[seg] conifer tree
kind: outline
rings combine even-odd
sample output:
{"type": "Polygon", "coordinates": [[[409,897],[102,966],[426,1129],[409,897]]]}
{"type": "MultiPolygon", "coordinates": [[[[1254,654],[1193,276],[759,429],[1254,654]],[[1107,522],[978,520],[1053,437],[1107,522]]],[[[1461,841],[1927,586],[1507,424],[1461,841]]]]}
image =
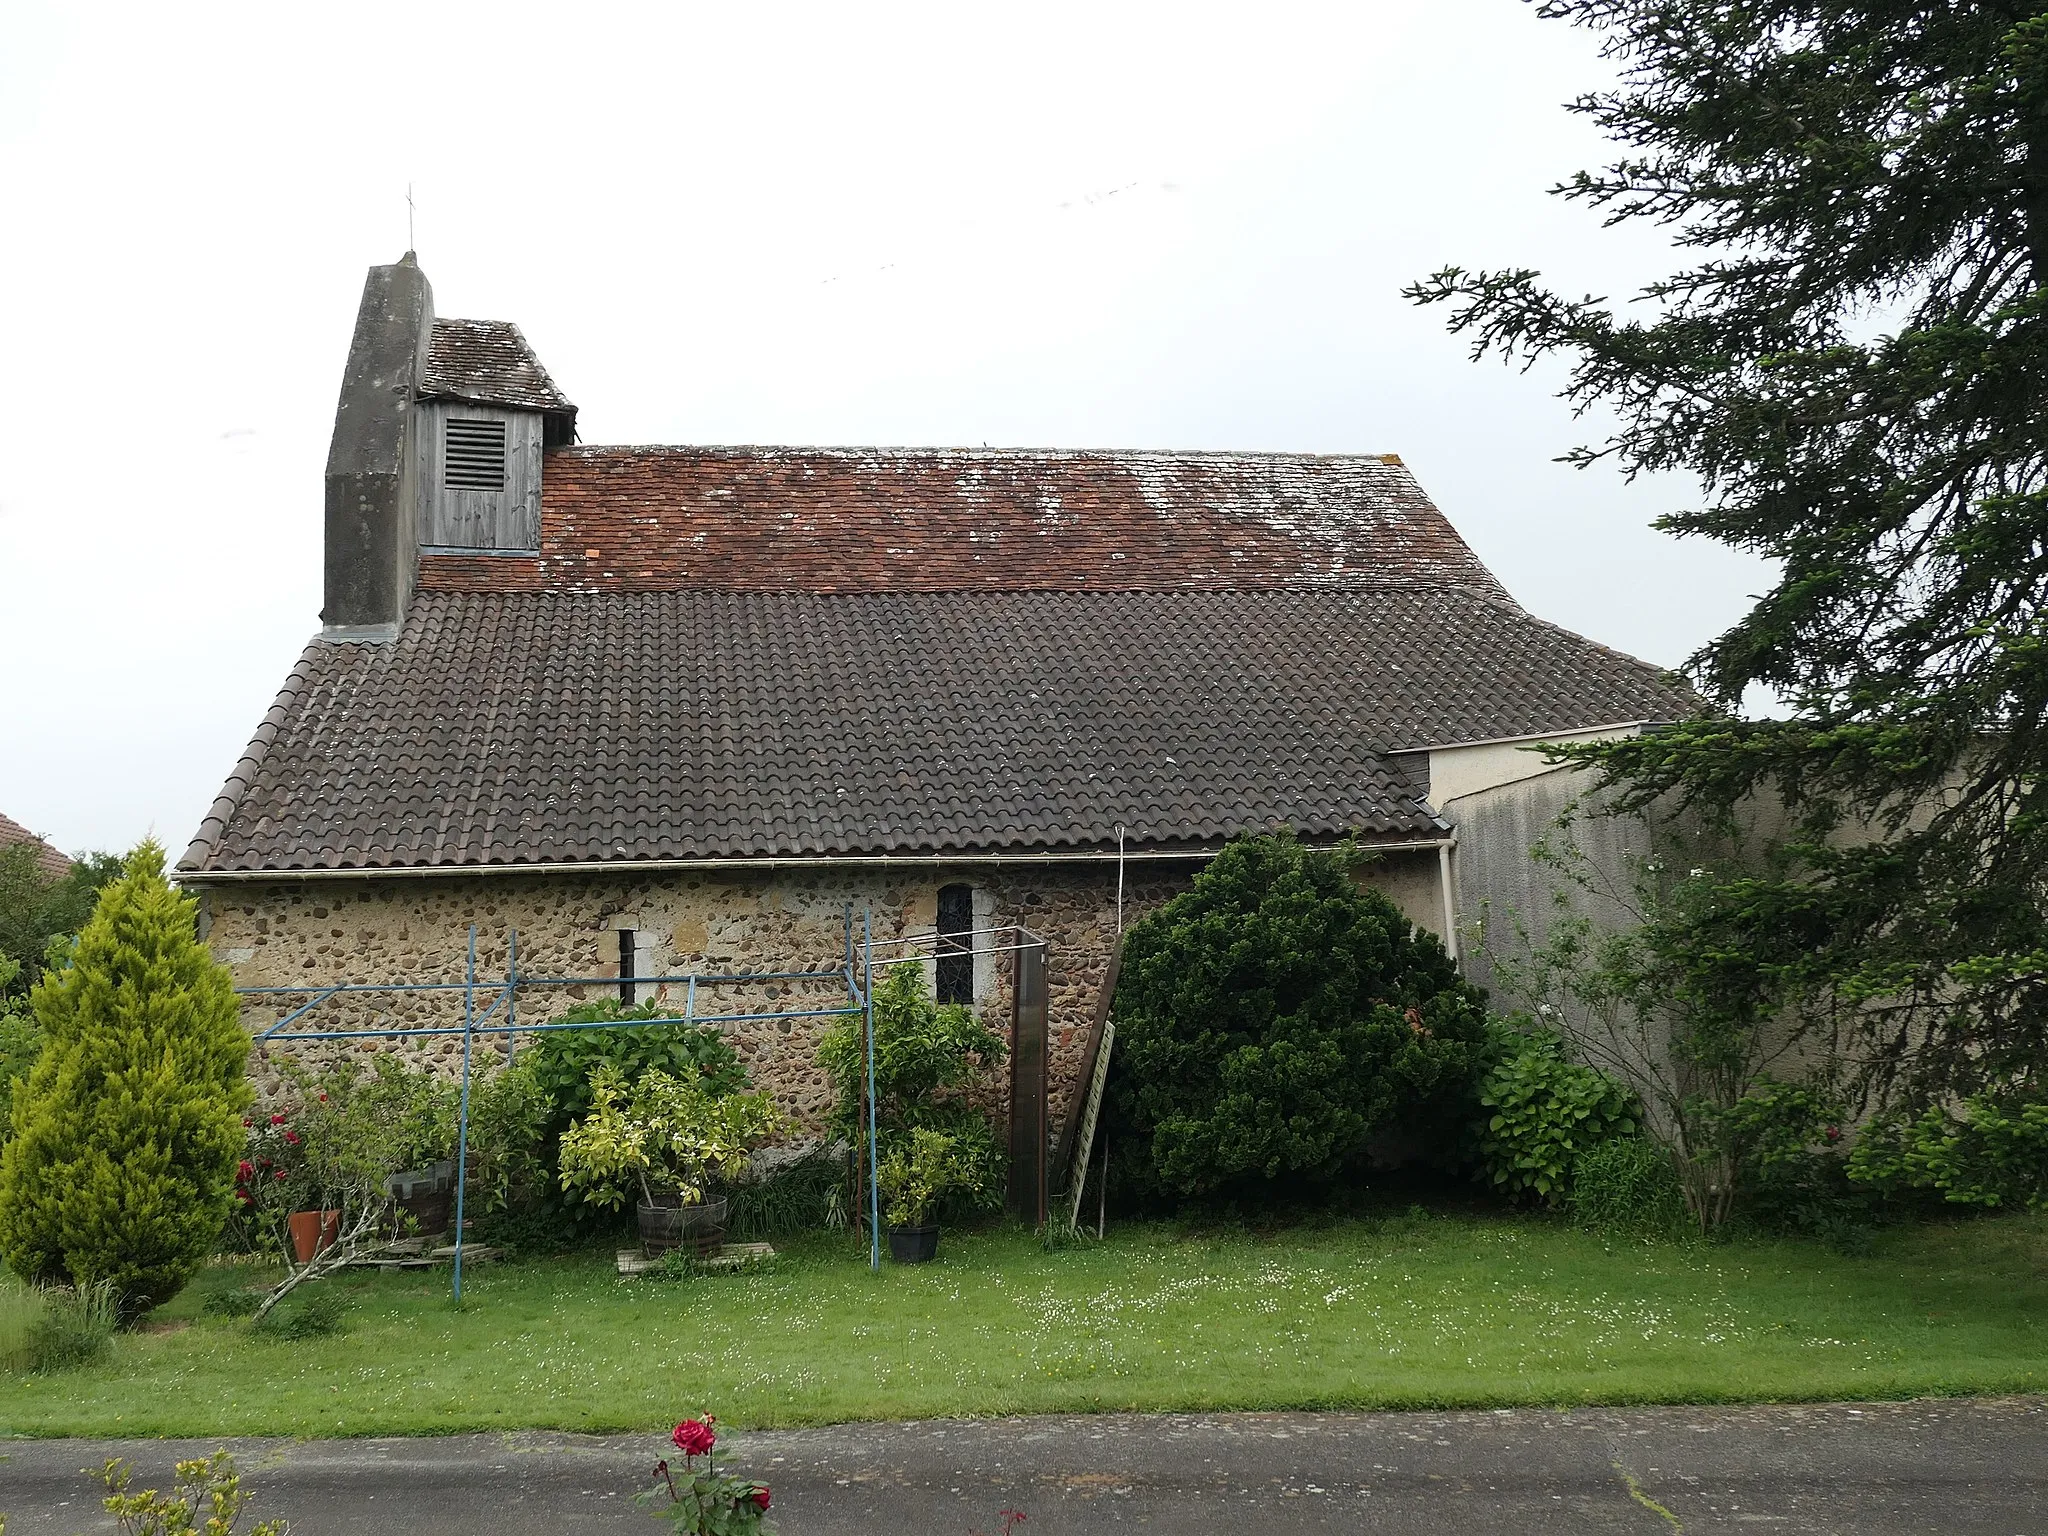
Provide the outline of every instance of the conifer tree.
{"type": "Polygon", "coordinates": [[[113,1283],[127,1316],[135,1316],[174,1294],[203,1264],[228,1217],[250,1091],[244,1075],[249,1050],[228,973],[195,937],[196,903],[167,884],[162,849],[152,841],[137,847],[82,929],[69,968],[44,975],[31,999],[47,1042],[30,1076],[14,1096],[11,1137],[0,1155],[0,1254],[21,1277],[39,1283],[113,1283]]]}
{"type": "Polygon", "coordinates": [[[1793,831],[1769,877],[1727,882],[1669,942],[1703,963],[1749,956],[1763,1013],[1834,1014],[1864,1088],[1908,1102],[2039,1081],[2048,1064],[2048,306],[2048,2],[2032,0],[1542,0],[1538,14],[1598,31],[1619,82],[1572,105],[1622,148],[1615,162],[1556,189],[1605,215],[1665,227],[1684,256],[1681,269],[1645,288],[1629,308],[1560,294],[1532,270],[1440,271],[1410,296],[1448,304],[1478,353],[1569,361],[1568,400],[1613,410],[1617,430],[1569,457],[1695,475],[1703,499],[1661,526],[1772,557],[1781,575],[1747,615],[1687,664],[1714,712],[1659,732],[1563,754],[1591,762],[1623,810],[1681,801],[1722,818],[1760,791],[1793,810],[1793,831]],[[1750,684],[1772,686],[1792,708],[1789,719],[1743,720],[1734,713],[1750,684]]]}

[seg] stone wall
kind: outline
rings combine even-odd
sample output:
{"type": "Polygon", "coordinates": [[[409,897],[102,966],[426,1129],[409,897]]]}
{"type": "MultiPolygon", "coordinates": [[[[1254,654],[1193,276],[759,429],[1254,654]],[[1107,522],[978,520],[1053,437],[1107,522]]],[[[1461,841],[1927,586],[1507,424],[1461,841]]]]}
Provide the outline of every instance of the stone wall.
{"type": "MultiPolygon", "coordinates": [[[[1052,1107],[1056,1120],[1066,1104],[1116,934],[1115,866],[1074,865],[861,870],[796,869],[631,876],[508,874],[481,878],[353,879],[216,887],[206,892],[207,943],[243,987],[463,981],[468,927],[477,926],[478,1012],[497,1000],[506,973],[508,936],[516,928],[520,976],[585,978],[578,986],[521,986],[516,1001],[522,1023],[551,1016],[575,1002],[616,994],[621,928],[636,932],[636,974],[821,970],[832,976],[698,987],[697,1015],[824,1010],[844,1005],[848,907],[858,945],[860,914],[871,911],[877,945],[934,928],[938,887],[959,880],[977,887],[977,909],[994,926],[1022,925],[1047,941],[1052,1107]]],[[[434,992],[344,994],[328,999],[291,1027],[374,1031],[351,1042],[282,1044],[260,1053],[252,1072],[266,1098],[280,1092],[277,1054],[317,1063],[346,1052],[393,1051],[451,1073],[459,1071],[460,1038],[407,1037],[395,1031],[461,1024],[464,997],[460,985],[434,992]]],[[[829,1017],[723,1023],[758,1084],[772,1090],[800,1133],[816,1132],[833,1097],[814,1056],[829,1017]]],[[[1188,864],[1128,865],[1124,913],[1130,922],[1185,886],[1192,873],[1188,864]]],[[[977,1011],[998,1030],[1009,1032],[1012,955],[997,952],[977,965],[977,1011]]],[[[243,1019],[259,1033],[304,998],[246,998],[243,1019]]],[[[478,1060],[487,1065],[506,1059],[502,1003],[477,1038],[478,1060]]],[[[641,987],[682,1011],[686,986],[641,987]]]]}
{"type": "MultiPolygon", "coordinates": [[[[939,886],[961,880],[975,886],[977,919],[999,929],[1021,927],[1047,941],[1050,1112],[1055,1136],[1073,1091],[1117,930],[1117,873],[1114,864],[1018,865],[594,875],[507,874],[476,878],[350,879],[214,887],[205,894],[208,944],[244,987],[463,981],[468,928],[477,927],[478,1012],[497,1000],[506,973],[508,936],[516,929],[521,977],[584,978],[578,985],[544,988],[524,983],[515,998],[521,1023],[553,1016],[575,1002],[616,994],[622,928],[636,933],[635,971],[639,976],[715,972],[820,971],[830,976],[698,987],[697,1016],[823,1010],[844,1006],[848,908],[857,946],[861,913],[871,911],[876,943],[890,954],[889,941],[934,929],[939,886]]],[[[367,1039],[281,1045],[260,1053],[252,1071],[266,1100],[279,1094],[278,1053],[317,1063],[347,1052],[395,1051],[453,1074],[460,1070],[460,1038],[408,1037],[394,1031],[461,1024],[464,995],[458,985],[436,992],[342,994],[322,1003],[295,1026],[372,1031],[367,1039]]],[[[799,1134],[815,1134],[831,1105],[832,1091],[814,1056],[829,1017],[723,1023],[758,1085],[772,1090],[799,1134]]],[[[1127,926],[1187,886],[1197,866],[1189,861],[1131,861],[1125,869],[1124,920],[1127,926]]],[[[1013,934],[998,934],[976,966],[976,1011],[1007,1036],[1010,1025],[1013,934]]],[[[1433,854],[1389,857],[1363,873],[1421,919],[1435,903],[1433,854]]],[[[477,1038],[477,1061],[486,1067],[507,1059],[502,1003],[477,1038]]],[[[245,999],[244,1020],[255,1033],[274,1023],[303,997],[245,999]]],[[[682,1012],[686,986],[641,987],[682,1012]]],[[[1007,1103],[1007,1079],[997,1084],[996,1105],[1007,1103]]]]}

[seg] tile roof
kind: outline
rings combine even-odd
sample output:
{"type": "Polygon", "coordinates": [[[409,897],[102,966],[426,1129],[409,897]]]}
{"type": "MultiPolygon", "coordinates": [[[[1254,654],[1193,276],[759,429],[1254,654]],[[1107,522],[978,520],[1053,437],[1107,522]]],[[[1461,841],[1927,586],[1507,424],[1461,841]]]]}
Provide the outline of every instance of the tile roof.
{"type": "Polygon", "coordinates": [[[1503,599],[1507,595],[1396,457],[998,450],[576,447],[550,452],[544,460],[541,547],[533,558],[426,556],[418,580],[423,590],[778,589],[838,592],[893,590],[1098,590],[1457,587],[1503,599]]]}
{"type": "Polygon", "coordinates": [[[562,394],[514,323],[436,318],[433,325],[426,371],[417,390],[422,399],[451,399],[511,408],[575,414],[576,407],[562,394]]]}
{"type": "Polygon", "coordinates": [[[203,873],[839,854],[962,855],[1107,847],[1125,822],[1132,851],[1212,843],[1239,831],[1290,826],[1306,834],[1426,839],[1441,827],[1386,754],[1402,747],[1513,736],[1680,714],[1690,700],[1655,669],[1540,621],[1476,583],[1349,590],[813,592],[717,590],[421,593],[395,643],[311,643],[179,868],[203,873]]]}
{"type": "Polygon", "coordinates": [[[61,878],[73,868],[73,860],[12,819],[0,813],[0,850],[22,843],[33,844],[35,862],[40,870],[52,879],[61,878]]]}

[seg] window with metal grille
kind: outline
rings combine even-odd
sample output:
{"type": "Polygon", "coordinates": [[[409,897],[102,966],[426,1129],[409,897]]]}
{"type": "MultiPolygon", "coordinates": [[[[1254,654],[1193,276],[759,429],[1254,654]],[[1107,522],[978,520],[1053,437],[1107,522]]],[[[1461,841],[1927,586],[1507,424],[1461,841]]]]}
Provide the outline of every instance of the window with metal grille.
{"type": "Polygon", "coordinates": [[[939,889],[937,901],[937,929],[936,994],[938,1003],[974,1003],[973,909],[972,888],[966,884],[950,884],[939,889]]]}
{"type": "Polygon", "coordinates": [[[632,1006],[637,1003],[636,972],[636,931],[621,928],[618,932],[618,953],[619,999],[623,1005],[632,1006]]]}
{"type": "Polygon", "coordinates": [[[506,425],[504,421],[451,418],[445,424],[443,484],[445,488],[497,492],[504,491],[506,484],[506,425]]]}

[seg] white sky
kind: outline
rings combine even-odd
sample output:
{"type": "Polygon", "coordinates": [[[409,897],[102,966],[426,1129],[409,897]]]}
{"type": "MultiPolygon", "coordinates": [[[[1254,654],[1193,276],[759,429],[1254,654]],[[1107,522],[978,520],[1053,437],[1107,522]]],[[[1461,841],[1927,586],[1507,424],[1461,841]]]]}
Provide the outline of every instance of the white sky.
{"type": "Polygon", "coordinates": [[[151,829],[178,854],[318,621],[322,463],[364,269],[406,249],[406,185],[417,201],[417,245],[442,315],[516,320],[574,401],[585,441],[1114,447],[1400,453],[1480,555],[1535,613],[1658,663],[1674,664],[1737,617],[1768,578],[1759,563],[1647,528],[1684,490],[1551,462],[1588,433],[1551,395],[1558,373],[1471,365],[1437,310],[1414,310],[1397,291],[1442,264],[1537,266],[1571,292],[1623,293],[1669,258],[1650,234],[1611,231],[1543,190],[1606,149],[1560,102],[1605,78],[1591,35],[1536,20],[1520,0],[1354,0],[1326,5],[992,7],[414,4],[109,7],[5,0],[0,33],[0,809],[69,849],[127,847],[151,829]]]}

